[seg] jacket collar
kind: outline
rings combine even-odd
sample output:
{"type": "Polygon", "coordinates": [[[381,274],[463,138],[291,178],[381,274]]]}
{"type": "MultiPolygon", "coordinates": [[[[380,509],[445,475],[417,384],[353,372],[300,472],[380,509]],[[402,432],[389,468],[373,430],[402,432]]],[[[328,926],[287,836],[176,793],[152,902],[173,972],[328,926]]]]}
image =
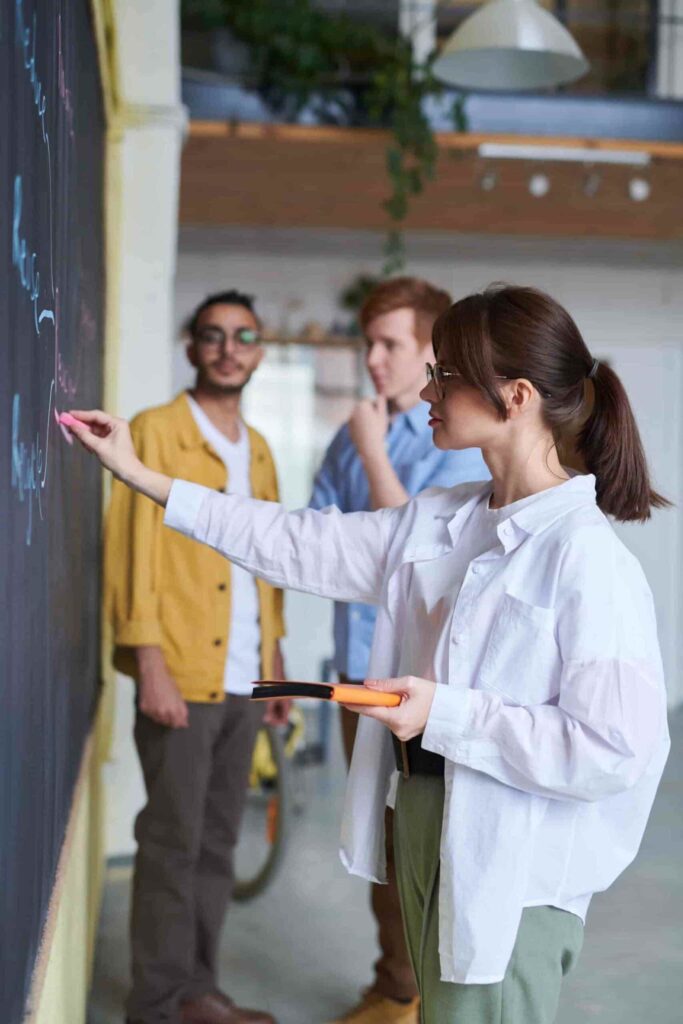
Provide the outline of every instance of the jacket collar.
{"type": "Polygon", "coordinates": [[[195,420],[189,405],[187,391],[181,391],[169,405],[177,422],[178,442],[185,450],[192,450],[204,446],[206,442],[195,420]]]}

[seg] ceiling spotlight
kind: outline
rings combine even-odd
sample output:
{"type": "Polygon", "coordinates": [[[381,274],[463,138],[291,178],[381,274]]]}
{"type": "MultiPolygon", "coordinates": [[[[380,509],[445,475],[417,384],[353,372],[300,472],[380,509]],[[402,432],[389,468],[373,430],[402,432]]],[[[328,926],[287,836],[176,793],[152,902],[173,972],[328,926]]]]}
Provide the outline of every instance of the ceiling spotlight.
{"type": "Polygon", "coordinates": [[[582,189],[584,194],[588,198],[594,198],[599,190],[601,182],[601,176],[599,172],[595,170],[589,170],[586,175],[584,180],[582,189]]]}
{"type": "Polygon", "coordinates": [[[542,173],[534,173],[529,180],[529,191],[531,195],[537,198],[545,196],[550,191],[550,181],[547,175],[542,173]]]}
{"type": "Polygon", "coordinates": [[[633,177],[629,182],[629,195],[633,201],[640,202],[647,200],[651,193],[651,185],[647,179],[639,177],[633,177]]]}
{"type": "Polygon", "coordinates": [[[483,191],[488,192],[492,191],[496,187],[498,179],[497,173],[493,170],[489,169],[482,174],[480,180],[480,186],[483,191]]]}

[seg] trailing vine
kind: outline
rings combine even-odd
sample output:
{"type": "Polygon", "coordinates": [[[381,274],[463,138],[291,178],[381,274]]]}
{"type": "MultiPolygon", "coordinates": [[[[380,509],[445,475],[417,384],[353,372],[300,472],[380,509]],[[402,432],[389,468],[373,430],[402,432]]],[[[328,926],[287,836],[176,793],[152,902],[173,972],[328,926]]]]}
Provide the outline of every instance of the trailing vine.
{"type": "MultiPolygon", "coordinates": [[[[342,14],[329,15],[312,7],[311,0],[182,0],[182,21],[185,28],[201,29],[226,28],[249,49],[254,86],[273,111],[285,121],[295,121],[305,112],[325,124],[383,127],[392,133],[385,159],[391,192],[382,204],[392,223],[385,242],[383,272],[388,275],[402,268],[406,260],[401,226],[407,216],[411,199],[421,193],[436,171],[437,143],[424,108],[427,98],[441,95],[443,88],[432,72],[433,56],[422,64],[415,62],[410,42],[342,14]]],[[[455,129],[466,130],[461,100],[454,105],[453,116],[455,129]]]]}

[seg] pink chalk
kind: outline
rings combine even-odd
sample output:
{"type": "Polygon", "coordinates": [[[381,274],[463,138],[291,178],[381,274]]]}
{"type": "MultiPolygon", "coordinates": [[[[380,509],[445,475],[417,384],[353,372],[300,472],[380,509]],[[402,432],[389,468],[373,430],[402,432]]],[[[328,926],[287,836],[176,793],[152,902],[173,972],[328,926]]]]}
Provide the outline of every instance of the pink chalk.
{"type": "Polygon", "coordinates": [[[59,423],[68,427],[75,425],[81,425],[81,422],[74,417],[68,413],[62,413],[59,417],[59,423]]]}

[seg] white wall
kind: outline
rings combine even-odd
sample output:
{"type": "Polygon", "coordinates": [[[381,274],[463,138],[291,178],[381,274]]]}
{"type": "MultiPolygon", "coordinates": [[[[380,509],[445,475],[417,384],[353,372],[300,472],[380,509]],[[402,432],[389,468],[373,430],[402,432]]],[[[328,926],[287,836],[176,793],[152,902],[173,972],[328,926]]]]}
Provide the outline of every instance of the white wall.
{"type": "MultiPolygon", "coordinates": [[[[118,328],[116,342],[107,359],[106,400],[114,412],[129,417],[144,407],[167,401],[172,394],[172,369],[169,340],[173,333],[173,288],[177,242],[177,217],[180,156],[185,116],[180,104],[179,17],[177,0],[115,0],[117,103],[109,129],[108,194],[116,197],[108,216],[108,230],[117,240],[108,247],[109,300],[116,308],[109,311],[118,328]]],[[[114,732],[110,760],[103,768],[107,792],[105,849],[108,854],[132,850],[132,815],[142,802],[142,781],[132,745],[132,683],[120,676],[115,691],[114,732]]]]}

